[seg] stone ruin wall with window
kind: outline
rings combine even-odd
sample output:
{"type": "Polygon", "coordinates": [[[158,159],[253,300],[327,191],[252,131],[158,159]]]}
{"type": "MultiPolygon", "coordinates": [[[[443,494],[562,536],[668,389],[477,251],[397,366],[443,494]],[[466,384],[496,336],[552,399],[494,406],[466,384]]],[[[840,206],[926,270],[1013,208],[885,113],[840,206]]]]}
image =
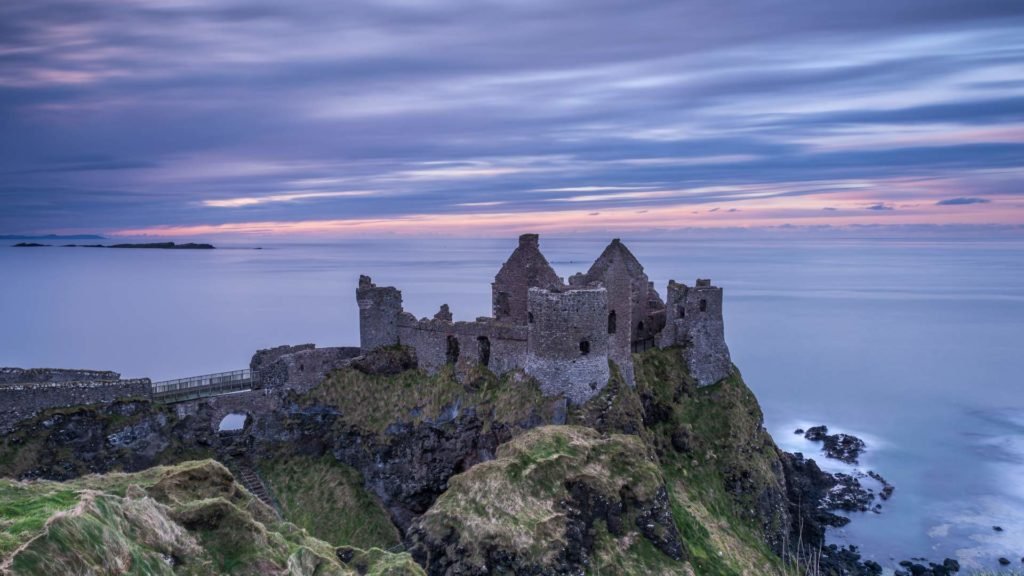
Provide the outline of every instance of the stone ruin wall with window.
{"type": "Polygon", "coordinates": [[[382,346],[402,344],[415,349],[419,366],[433,373],[450,364],[460,378],[481,364],[497,374],[520,368],[537,379],[546,395],[562,394],[577,404],[585,401],[605,387],[610,374],[608,360],[614,361],[629,384],[633,383],[632,353],[655,347],[679,347],[695,379],[702,385],[712,384],[732,372],[722,318],[722,290],[701,279],[692,288],[671,280],[667,293],[669,304],[663,302],[638,261],[619,239],[613,240],[587,272],[573,276],[567,286],[540,252],[538,235],[525,233],[492,282],[492,317],[482,317],[472,321],[454,321],[446,303],[433,317],[419,319],[403,309],[401,292],[395,287],[377,287],[368,276],[361,277],[357,291],[362,352],[382,346]]]}

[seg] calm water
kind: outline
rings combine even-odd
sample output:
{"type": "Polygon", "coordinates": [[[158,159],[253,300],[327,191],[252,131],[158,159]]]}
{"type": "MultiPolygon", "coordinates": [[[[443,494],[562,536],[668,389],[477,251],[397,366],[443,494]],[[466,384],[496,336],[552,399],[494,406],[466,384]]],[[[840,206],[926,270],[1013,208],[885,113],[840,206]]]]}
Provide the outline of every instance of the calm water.
{"type": "MultiPolygon", "coordinates": [[[[820,423],[861,436],[870,443],[860,468],[877,470],[897,486],[882,514],[863,514],[833,538],[860,544],[868,555],[885,564],[892,558],[959,556],[963,562],[994,568],[998,555],[1018,561],[1024,554],[1024,402],[1020,360],[1024,333],[1024,241],[839,241],[661,240],[624,238],[662,292],[669,277],[690,283],[697,277],[709,277],[725,288],[727,337],[734,359],[762,403],[768,428],[782,447],[814,454],[817,448],[791,433],[794,428],[820,423]]],[[[344,241],[328,245],[263,245],[265,249],[226,248],[213,251],[167,251],[0,248],[0,365],[98,368],[157,379],[243,368],[255,349],[286,343],[314,342],[320,346],[357,344],[358,328],[354,292],[359,273],[403,289],[407,308],[419,316],[432,315],[442,301],[451,304],[457,320],[490,314],[489,284],[515,240],[431,240],[344,241]]],[[[567,276],[588,266],[607,242],[587,239],[544,237],[541,246],[560,274],[567,276]]]]}

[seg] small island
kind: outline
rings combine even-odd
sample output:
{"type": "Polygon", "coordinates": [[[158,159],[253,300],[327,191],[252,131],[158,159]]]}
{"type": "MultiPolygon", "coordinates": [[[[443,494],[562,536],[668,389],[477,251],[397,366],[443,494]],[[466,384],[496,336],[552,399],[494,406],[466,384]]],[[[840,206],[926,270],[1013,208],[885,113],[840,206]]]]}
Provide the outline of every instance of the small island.
{"type": "MultiPolygon", "coordinates": [[[[136,249],[176,249],[199,250],[215,249],[215,246],[205,243],[191,243],[177,244],[173,242],[159,242],[155,243],[129,243],[108,245],[94,244],[85,245],[71,244],[62,245],[64,247],[107,248],[136,249]]],[[[35,243],[21,242],[12,246],[16,247],[47,247],[52,245],[35,243]]]]}
{"type": "Polygon", "coordinates": [[[194,243],[176,244],[173,242],[160,242],[158,243],[133,243],[117,244],[106,246],[110,248],[125,248],[148,249],[215,249],[213,245],[205,243],[194,243]]]}

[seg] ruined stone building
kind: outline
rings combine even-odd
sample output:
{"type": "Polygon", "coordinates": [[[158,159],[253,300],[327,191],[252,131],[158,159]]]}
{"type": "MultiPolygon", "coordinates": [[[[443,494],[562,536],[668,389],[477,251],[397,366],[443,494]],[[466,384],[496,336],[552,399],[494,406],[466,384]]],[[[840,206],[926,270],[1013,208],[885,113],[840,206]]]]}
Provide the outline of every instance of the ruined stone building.
{"type": "Polygon", "coordinates": [[[538,234],[524,234],[492,284],[492,316],[455,322],[446,303],[433,318],[418,319],[403,309],[401,292],[395,287],[377,287],[368,276],[361,276],[357,292],[360,315],[361,348],[365,352],[381,346],[402,344],[415,349],[419,365],[432,373],[449,364],[461,375],[480,364],[499,374],[521,368],[537,380],[545,394],[563,394],[574,403],[584,402],[603,388],[611,376],[610,360],[631,385],[634,380],[632,354],[653,347],[678,347],[699,385],[713,384],[730,373],[732,365],[724,338],[721,288],[712,286],[710,280],[698,279],[693,288],[670,280],[664,302],[635,257],[619,239],[614,239],[586,272],[574,275],[565,284],[540,251],[538,234]]]}

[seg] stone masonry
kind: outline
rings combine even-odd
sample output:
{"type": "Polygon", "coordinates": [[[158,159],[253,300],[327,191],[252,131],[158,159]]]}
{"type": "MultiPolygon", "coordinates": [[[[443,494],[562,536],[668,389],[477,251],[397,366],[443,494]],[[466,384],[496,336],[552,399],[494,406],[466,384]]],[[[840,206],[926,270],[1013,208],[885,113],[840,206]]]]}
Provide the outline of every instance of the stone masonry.
{"type": "Polygon", "coordinates": [[[1,372],[8,376],[0,385],[0,434],[4,433],[17,422],[32,417],[46,409],[86,405],[105,404],[118,400],[132,398],[148,398],[150,391],[150,379],[138,379],[122,380],[117,373],[108,372],[37,369],[24,370],[15,368],[1,368],[1,372]],[[33,380],[20,382],[16,381],[22,379],[13,376],[16,372],[27,373],[33,380]],[[107,379],[89,380],[67,380],[71,377],[98,377],[107,379]],[[53,381],[40,380],[44,371],[53,381]]]}
{"type": "Polygon", "coordinates": [[[710,279],[698,279],[694,288],[671,280],[668,285],[665,313],[666,323],[660,337],[660,347],[680,346],[690,372],[700,385],[713,384],[730,373],[732,368],[729,351],[724,338],[724,326],[722,312],[722,288],[712,286],[710,279]]]}
{"type": "Polygon", "coordinates": [[[418,319],[403,309],[401,292],[393,287],[377,287],[368,276],[361,276],[357,292],[360,315],[361,348],[364,353],[381,346],[404,345],[414,348],[420,366],[433,373],[450,364],[460,378],[479,364],[498,374],[521,368],[538,380],[545,394],[564,395],[575,404],[587,401],[605,386],[610,374],[609,361],[616,363],[627,382],[633,384],[632,353],[655,346],[680,348],[692,373],[701,385],[711,384],[727,376],[732,369],[722,323],[722,290],[701,279],[693,289],[673,282],[669,285],[670,306],[664,303],[638,261],[619,239],[614,239],[586,273],[573,276],[566,286],[540,251],[538,234],[523,234],[518,245],[492,282],[492,316],[469,321],[454,321],[447,303],[431,318],[418,319]]]}

